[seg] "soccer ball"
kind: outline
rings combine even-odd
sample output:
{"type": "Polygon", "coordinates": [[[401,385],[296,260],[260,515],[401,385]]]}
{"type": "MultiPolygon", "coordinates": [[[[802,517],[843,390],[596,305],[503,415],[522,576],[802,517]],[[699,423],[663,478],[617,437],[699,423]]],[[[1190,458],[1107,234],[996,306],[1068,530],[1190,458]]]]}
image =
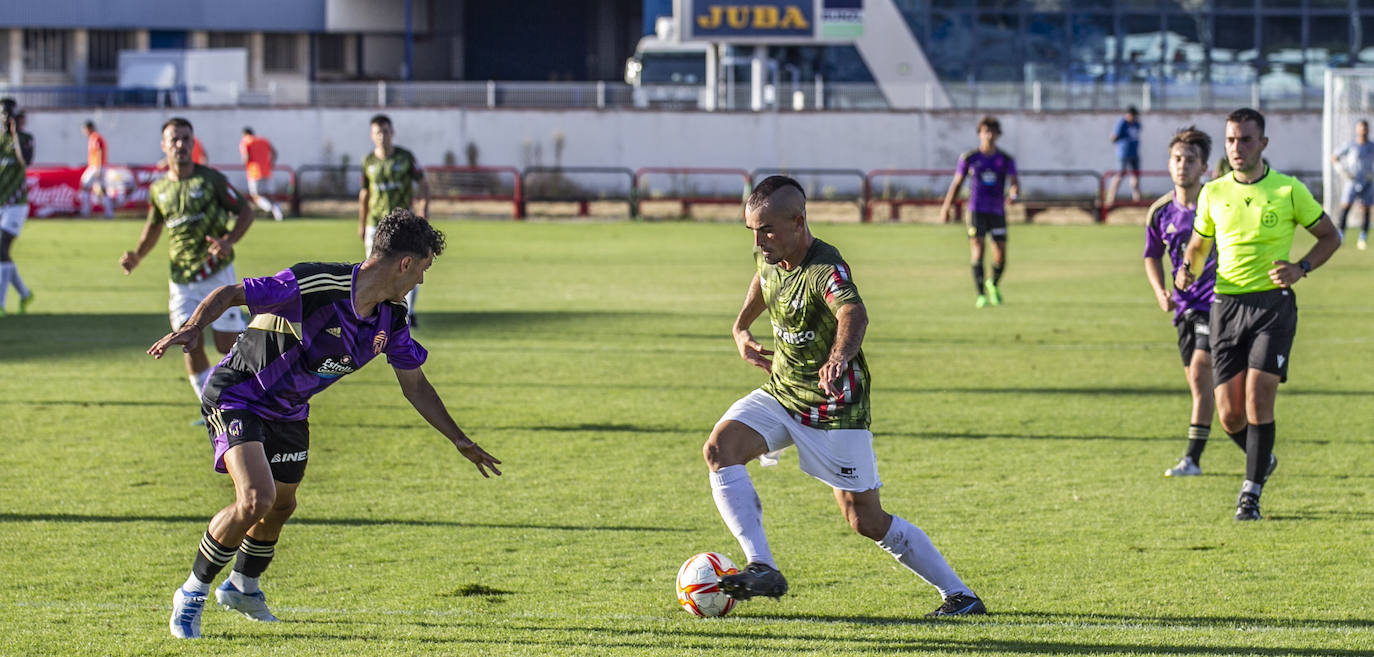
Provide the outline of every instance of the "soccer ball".
{"type": "Polygon", "coordinates": [[[720,576],[739,573],[738,568],[729,558],[719,553],[706,552],[692,556],[681,566],[676,579],[677,598],[683,609],[696,616],[707,617],[722,617],[729,613],[736,604],[736,600],[728,596],[718,588],[717,581],[720,576]]]}

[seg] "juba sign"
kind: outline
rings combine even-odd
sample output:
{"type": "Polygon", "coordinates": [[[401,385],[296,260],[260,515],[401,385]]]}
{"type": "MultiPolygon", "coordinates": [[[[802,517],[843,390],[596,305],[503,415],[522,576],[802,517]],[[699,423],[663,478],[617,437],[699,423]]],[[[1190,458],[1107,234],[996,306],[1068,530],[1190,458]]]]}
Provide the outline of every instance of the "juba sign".
{"type": "Polygon", "coordinates": [[[675,15],[682,40],[756,44],[782,43],[851,42],[863,34],[862,0],[675,0],[675,15]]]}

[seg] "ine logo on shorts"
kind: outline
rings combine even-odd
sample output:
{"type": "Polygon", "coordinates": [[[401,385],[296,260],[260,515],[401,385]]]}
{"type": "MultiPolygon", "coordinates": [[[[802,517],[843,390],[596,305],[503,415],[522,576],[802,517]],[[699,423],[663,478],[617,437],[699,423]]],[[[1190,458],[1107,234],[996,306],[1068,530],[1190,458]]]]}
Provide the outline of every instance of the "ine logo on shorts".
{"type": "Polygon", "coordinates": [[[270,463],[303,462],[307,460],[308,450],[292,453],[282,453],[274,454],[270,460],[270,463]]]}

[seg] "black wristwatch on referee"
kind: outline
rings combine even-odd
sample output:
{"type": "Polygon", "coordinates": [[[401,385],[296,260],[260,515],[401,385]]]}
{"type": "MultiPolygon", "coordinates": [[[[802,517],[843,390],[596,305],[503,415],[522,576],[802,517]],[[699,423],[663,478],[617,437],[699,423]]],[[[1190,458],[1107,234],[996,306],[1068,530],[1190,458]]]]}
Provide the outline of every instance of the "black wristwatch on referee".
{"type": "Polygon", "coordinates": [[[1297,264],[1303,272],[1303,276],[1305,277],[1312,271],[1313,267],[1311,263],[1305,259],[1301,259],[1297,264]]]}

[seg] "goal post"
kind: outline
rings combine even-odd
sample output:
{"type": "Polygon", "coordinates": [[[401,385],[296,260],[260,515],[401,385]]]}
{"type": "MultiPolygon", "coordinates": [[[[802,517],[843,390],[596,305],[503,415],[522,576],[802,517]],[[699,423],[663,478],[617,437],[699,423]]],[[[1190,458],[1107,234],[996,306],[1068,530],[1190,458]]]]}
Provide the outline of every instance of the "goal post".
{"type": "Polygon", "coordinates": [[[1355,125],[1359,120],[1374,121],[1374,69],[1329,68],[1325,71],[1322,134],[1322,200],[1327,213],[1336,218],[1347,181],[1341,176],[1331,158],[1340,148],[1354,139],[1355,125]]]}

